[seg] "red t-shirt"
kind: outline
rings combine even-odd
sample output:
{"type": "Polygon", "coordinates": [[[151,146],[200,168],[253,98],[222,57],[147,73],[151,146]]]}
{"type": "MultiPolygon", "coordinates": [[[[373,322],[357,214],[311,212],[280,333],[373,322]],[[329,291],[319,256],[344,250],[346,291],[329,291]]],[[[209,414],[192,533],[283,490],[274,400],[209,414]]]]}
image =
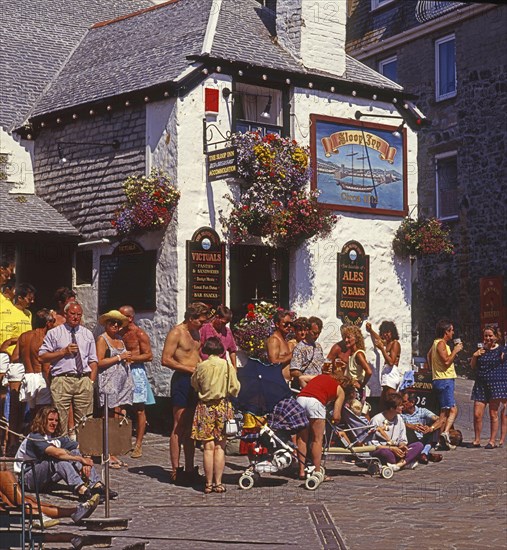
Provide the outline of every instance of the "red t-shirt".
{"type": "Polygon", "coordinates": [[[330,402],[335,400],[337,396],[337,390],[340,383],[333,377],[327,374],[323,374],[317,376],[309,381],[307,385],[300,392],[298,396],[312,397],[316,399],[325,406],[330,402]]]}

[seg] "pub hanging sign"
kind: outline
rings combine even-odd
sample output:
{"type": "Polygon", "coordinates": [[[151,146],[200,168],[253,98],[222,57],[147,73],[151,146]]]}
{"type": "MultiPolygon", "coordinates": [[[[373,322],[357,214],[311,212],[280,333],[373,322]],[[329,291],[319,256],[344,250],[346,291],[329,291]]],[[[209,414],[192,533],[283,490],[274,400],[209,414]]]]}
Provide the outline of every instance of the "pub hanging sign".
{"type": "Polygon", "coordinates": [[[337,264],[337,317],[341,319],[344,324],[354,324],[360,327],[363,322],[369,315],[369,256],[365,254],[363,246],[358,241],[349,241],[343,247],[341,253],[338,253],[337,264]]]}
{"type": "Polygon", "coordinates": [[[187,241],[187,303],[202,302],[215,309],[220,304],[225,304],[225,246],[220,240],[219,236],[215,230],[209,227],[202,227],[193,234],[191,241],[187,241]]]}

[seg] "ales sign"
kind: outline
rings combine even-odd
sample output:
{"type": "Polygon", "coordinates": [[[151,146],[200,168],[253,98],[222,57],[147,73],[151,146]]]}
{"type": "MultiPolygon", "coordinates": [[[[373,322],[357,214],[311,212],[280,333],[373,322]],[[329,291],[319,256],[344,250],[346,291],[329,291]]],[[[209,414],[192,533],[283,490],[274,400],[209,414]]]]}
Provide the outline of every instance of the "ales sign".
{"type": "Polygon", "coordinates": [[[353,324],[360,326],[369,313],[369,256],[365,255],[364,249],[360,243],[356,241],[349,241],[343,247],[341,253],[338,254],[337,266],[338,270],[337,277],[337,317],[341,319],[344,324],[353,324]]]}

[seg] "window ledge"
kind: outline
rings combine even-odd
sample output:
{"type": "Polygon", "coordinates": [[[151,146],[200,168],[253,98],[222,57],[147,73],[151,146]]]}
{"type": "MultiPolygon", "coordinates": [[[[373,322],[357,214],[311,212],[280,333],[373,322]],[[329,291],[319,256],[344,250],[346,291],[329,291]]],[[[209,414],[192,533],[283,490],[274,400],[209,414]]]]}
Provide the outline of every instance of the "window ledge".
{"type": "Polygon", "coordinates": [[[457,92],[453,92],[453,93],[443,95],[435,98],[435,101],[439,103],[448,100],[452,99],[456,97],[457,97],[457,92]]]}
{"type": "Polygon", "coordinates": [[[448,223],[447,222],[459,221],[459,216],[457,213],[456,215],[444,217],[437,216],[438,221],[444,222],[448,223]]]}

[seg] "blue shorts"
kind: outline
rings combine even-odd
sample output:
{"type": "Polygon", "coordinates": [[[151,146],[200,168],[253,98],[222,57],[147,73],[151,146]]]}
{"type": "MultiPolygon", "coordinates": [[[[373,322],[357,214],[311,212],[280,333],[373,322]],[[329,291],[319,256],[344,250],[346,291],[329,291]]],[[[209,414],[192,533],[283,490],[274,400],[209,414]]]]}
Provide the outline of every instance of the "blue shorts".
{"type": "Polygon", "coordinates": [[[457,404],[454,397],[455,389],[455,379],[434,379],[433,382],[433,388],[437,395],[438,401],[441,409],[449,409],[457,404]]]}
{"type": "Polygon", "coordinates": [[[188,374],[175,371],[171,379],[171,398],[173,407],[186,408],[195,407],[197,403],[197,394],[191,385],[191,374],[188,374]]]}

